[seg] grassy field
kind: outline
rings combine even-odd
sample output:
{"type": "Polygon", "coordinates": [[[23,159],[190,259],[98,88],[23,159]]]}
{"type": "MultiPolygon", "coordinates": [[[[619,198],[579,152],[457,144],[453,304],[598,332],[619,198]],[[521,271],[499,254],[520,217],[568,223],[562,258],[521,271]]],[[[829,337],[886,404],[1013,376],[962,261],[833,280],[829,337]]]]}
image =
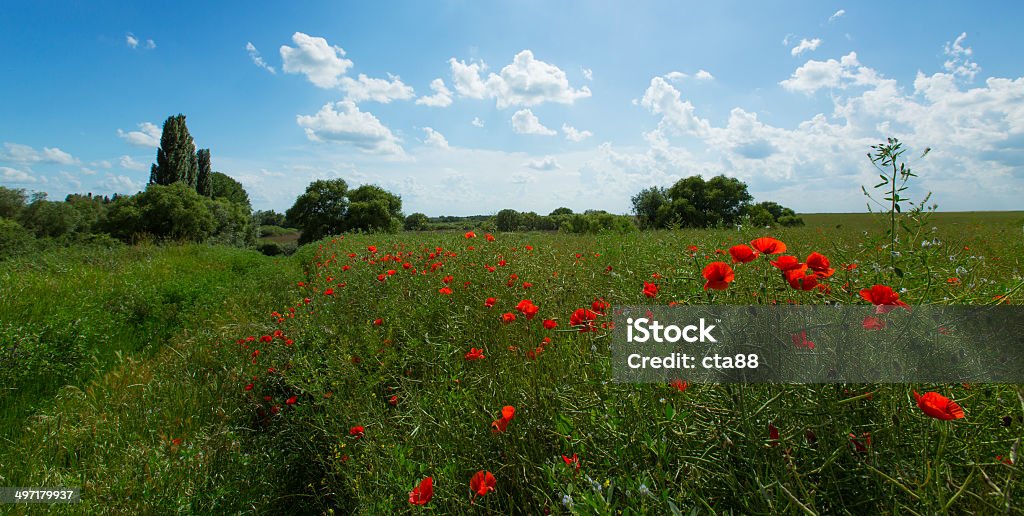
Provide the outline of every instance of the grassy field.
{"type": "Polygon", "coordinates": [[[190,246],[60,251],[4,262],[0,322],[5,341],[3,447],[0,451],[0,486],[82,486],[82,504],[70,512],[213,512],[386,513],[431,510],[447,513],[850,513],[1022,513],[1024,489],[1017,453],[1024,426],[1024,391],[1019,385],[635,385],[610,382],[606,315],[596,315],[594,332],[579,332],[570,319],[582,308],[606,314],[606,304],[865,304],[858,291],[879,284],[892,287],[907,304],[1021,304],[1024,213],[938,214],[928,224],[902,237],[895,251],[872,215],[805,215],[805,228],[654,232],[623,235],[495,234],[446,233],[343,236],[304,246],[292,257],[275,259],[244,251],[190,246]],[[765,235],[780,239],[801,262],[814,251],[827,256],[836,272],[811,291],[794,290],[764,258],[733,266],[735,278],[725,290],[705,290],[702,272],[711,261],[731,262],[728,249],[765,235]],[[928,417],[914,401],[913,392],[937,391],[963,406],[966,418],[947,421],[928,417]],[[433,478],[433,497],[423,508],[410,505],[410,491],[426,477],[433,478]],[[494,490],[472,493],[471,479],[481,470],[494,476],[494,490]],[[657,285],[655,297],[644,294],[645,282],[657,285]]]}

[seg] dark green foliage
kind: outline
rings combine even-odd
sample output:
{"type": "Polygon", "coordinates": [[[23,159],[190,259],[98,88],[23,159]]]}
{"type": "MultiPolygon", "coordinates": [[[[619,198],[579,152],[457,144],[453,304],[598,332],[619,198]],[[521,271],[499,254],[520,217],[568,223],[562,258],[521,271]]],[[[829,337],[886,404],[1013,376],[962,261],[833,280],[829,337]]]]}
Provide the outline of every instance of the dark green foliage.
{"type": "Polygon", "coordinates": [[[237,181],[223,173],[219,172],[212,172],[211,176],[212,194],[212,199],[223,198],[234,203],[243,205],[247,208],[251,208],[249,197],[243,186],[237,181]]]}
{"type": "Polygon", "coordinates": [[[254,221],[248,208],[240,204],[235,203],[222,199],[203,199],[204,203],[216,222],[215,228],[209,240],[210,243],[228,245],[238,247],[250,247],[254,245],[260,228],[254,221]]]}
{"type": "Polygon", "coordinates": [[[569,208],[565,207],[560,207],[550,212],[549,216],[553,217],[561,215],[572,215],[573,211],[569,208]]]}
{"type": "Polygon", "coordinates": [[[97,196],[77,194],[69,194],[65,199],[65,203],[71,206],[77,211],[79,218],[79,224],[77,231],[81,233],[93,233],[98,231],[101,221],[105,218],[108,205],[111,202],[103,197],[97,196]]]}
{"type": "Polygon", "coordinates": [[[265,226],[277,226],[282,227],[286,225],[286,219],[284,215],[271,210],[265,211],[259,210],[252,214],[258,225],[265,226]]]}
{"type": "Polygon", "coordinates": [[[201,195],[208,197],[213,197],[212,174],[210,153],[210,149],[200,149],[197,153],[197,170],[196,191],[201,195]]]}
{"type": "Polygon", "coordinates": [[[23,255],[32,252],[36,246],[36,242],[31,233],[17,222],[11,219],[0,217],[0,260],[13,256],[23,255]]]}
{"type": "Polygon", "coordinates": [[[515,210],[509,209],[504,209],[495,214],[495,224],[498,230],[506,232],[516,231],[520,227],[521,214],[515,210]]]}
{"type": "Polygon", "coordinates": [[[747,189],[747,185],[737,179],[719,175],[706,181],[698,175],[679,180],[669,188],[653,187],[642,190],[632,197],[633,212],[641,229],[652,229],[676,227],[691,228],[702,228],[721,227],[742,223],[758,226],[770,226],[780,222],[781,218],[785,217],[785,225],[802,225],[802,221],[793,210],[769,201],[751,204],[752,198],[747,189]]]}
{"type": "Polygon", "coordinates": [[[210,237],[217,228],[218,222],[202,197],[184,182],[167,185],[150,184],[145,191],[135,196],[116,202],[111,206],[106,226],[111,235],[131,241],[145,234],[164,239],[198,242],[210,237]]]}
{"type": "Polygon", "coordinates": [[[44,195],[35,195],[32,202],[19,213],[19,221],[25,228],[32,232],[38,237],[59,237],[73,233],[79,228],[80,220],[79,212],[72,205],[62,202],[55,202],[46,200],[44,195]]]}
{"type": "Polygon", "coordinates": [[[406,217],[404,223],[404,229],[408,231],[421,231],[427,229],[429,224],[429,219],[425,214],[417,212],[406,217]]]}
{"type": "Polygon", "coordinates": [[[349,192],[349,203],[344,226],[346,231],[387,232],[395,233],[402,227],[403,221],[401,210],[402,203],[400,197],[374,185],[364,185],[349,192]]]}
{"type": "Polygon", "coordinates": [[[0,218],[4,218],[15,219],[25,206],[27,199],[27,195],[24,189],[16,189],[0,186],[0,218]]]}
{"type": "Polygon", "coordinates": [[[160,148],[158,148],[156,164],[151,169],[150,184],[168,185],[178,182],[182,182],[195,190],[198,173],[198,167],[194,142],[187,128],[185,115],[180,114],[168,117],[164,124],[163,129],[160,148]]]}
{"type": "Polygon", "coordinates": [[[299,240],[300,244],[311,242],[330,234],[340,233],[344,226],[344,220],[348,205],[348,187],[346,182],[341,178],[330,180],[317,180],[310,184],[303,193],[296,200],[293,206],[286,211],[287,225],[302,229],[302,235],[299,240]]]}
{"type": "Polygon", "coordinates": [[[638,223],[641,229],[649,229],[662,227],[666,226],[668,222],[665,218],[669,211],[667,208],[668,200],[663,188],[655,187],[651,187],[641,191],[632,198],[633,210],[637,217],[638,223]]]}

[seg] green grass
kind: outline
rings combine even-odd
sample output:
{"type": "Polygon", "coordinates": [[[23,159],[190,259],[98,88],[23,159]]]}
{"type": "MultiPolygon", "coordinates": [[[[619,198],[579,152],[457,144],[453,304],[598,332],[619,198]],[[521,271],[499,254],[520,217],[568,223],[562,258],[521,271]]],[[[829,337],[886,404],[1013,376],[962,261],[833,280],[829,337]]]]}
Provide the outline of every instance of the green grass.
{"type": "Polygon", "coordinates": [[[625,235],[496,234],[494,243],[453,233],[347,236],[306,245],[291,257],[275,260],[250,252],[198,247],[55,252],[7,263],[0,291],[8,333],[39,341],[77,372],[51,385],[39,374],[21,380],[21,390],[41,389],[33,402],[7,429],[0,485],[83,485],[83,505],[73,511],[224,513],[228,512],[391,513],[409,510],[408,493],[426,475],[435,479],[435,496],[426,508],[445,513],[707,513],[1019,513],[1024,489],[1020,467],[995,460],[1009,456],[1024,432],[1024,390],[1015,385],[691,385],[684,393],[667,386],[611,383],[606,336],[569,329],[569,314],[601,297],[612,304],[758,304],[774,302],[863,304],[856,292],[877,282],[893,286],[909,304],[1021,304],[1022,280],[1019,253],[1022,213],[1004,214],[939,214],[923,232],[905,240],[896,263],[869,216],[804,215],[807,227],[771,230],[801,260],[814,250],[829,256],[834,267],[857,262],[858,269],[828,278],[829,292],[794,292],[762,261],[736,267],[736,279],[725,292],[704,292],[701,270],[707,262],[729,258],[716,252],[767,234],[762,229],[656,232],[625,235]],[[936,390],[959,402],[968,417],[942,422],[926,417],[913,402],[912,391],[936,390]],[[470,501],[468,480],[479,470],[493,472],[497,491],[470,501]],[[491,431],[506,404],[517,410],[505,433],[491,431]],[[513,308],[523,298],[541,307],[530,322],[513,308]],[[642,294],[644,280],[660,284],[657,299],[642,294]],[[484,348],[484,360],[466,361],[469,348],[484,348]],[[581,459],[578,473],[561,459],[575,454],[581,459]],[[506,311],[519,315],[510,325],[499,320],[506,311]],[[541,319],[555,319],[559,328],[544,330],[541,319]],[[79,334],[77,347],[55,346],[79,334]],[[768,424],[779,429],[779,441],[769,439],[768,424]],[[365,427],[361,439],[349,434],[353,426],[365,427]]]}

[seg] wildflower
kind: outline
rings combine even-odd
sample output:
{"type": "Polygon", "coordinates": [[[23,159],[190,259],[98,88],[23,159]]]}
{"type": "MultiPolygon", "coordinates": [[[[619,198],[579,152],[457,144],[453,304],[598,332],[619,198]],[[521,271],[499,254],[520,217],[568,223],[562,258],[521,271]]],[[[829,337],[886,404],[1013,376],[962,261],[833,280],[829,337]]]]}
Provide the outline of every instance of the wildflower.
{"type": "Polygon", "coordinates": [[[915,390],[913,393],[918,405],[925,414],[931,417],[942,420],[948,420],[964,418],[965,416],[964,412],[959,405],[948,398],[936,392],[928,392],[923,395],[919,395],[915,390]]]}
{"type": "Polygon", "coordinates": [[[297,396],[293,395],[286,400],[286,404],[289,405],[294,405],[297,401],[297,396]]]}
{"type": "Polygon", "coordinates": [[[597,319],[598,314],[595,312],[584,308],[580,308],[573,312],[570,318],[570,326],[582,326],[579,332],[593,331],[593,321],[597,319]]]}
{"type": "Polygon", "coordinates": [[[864,289],[860,291],[861,297],[876,306],[876,313],[886,313],[894,309],[898,306],[906,308],[907,304],[899,299],[899,295],[890,287],[883,285],[875,285],[869,289],[864,289]]]}
{"type": "Polygon", "coordinates": [[[746,245],[737,245],[729,248],[729,253],[732,257],[734,263],[747,263],[757,259],[758,254],[746,245]]]}
{"type": "Polygon", "coordinates": [[[502,416],[491,424],[493,431],[497,433],[505,432],[509,423],[511,422],[515,414],[515,408],[512,406],[504,406],[502,410],[502,416]]]}
{"type": "Polygon", "coordinates": [[[450,295],[454,292],[448,287],[444,287],[440,289],[439,288],[439,293],[445,295],[450,295]]]}
{"type": "Polygon", "coordinates": [[[484,306],[488,308],[493,307],[496,302],[496,298],[492,297],[490,297],[485,300],[484,305],[484,306]]]}
{"type": "Polygon", "coordinates": [[[553,320],[549,319],[545,319],[543,322],[543,327],[546,329],[551,330],[557,327],[557,322],[553,320]]]}
{"type": "Polygon", "coordinates": [[[354,436],[357,440],[358,439],[364,436],[364,426],[354,426],[350,428],[349,433],[350,436],[354,436]]]}
{"type": "Polygon", "coordinates": [[[725,290],[730,282],[734,281],[734,273],[730,266],[723,261],[709,263],[704,269],[702,273],[703,277],[707,280],[704,286],[704,291],[709,288],[719,290],[725,290]]]}
{"type": "Polygon", "coordinates": [[[688,387],[688,383],[680,379],[674,379],[669,385],[673,388],[680,392],[685,392],[688,387]]]}
{"type": "Polygon", "coordinates": [[[512,322],[515,321],[516,317],[514,313],[508,312],[503,314],[502,315],[502,321],[507,324],[512,322]]]}
{"type": "Polygon", "coordinates": [[[334,292],[333,288],[327,288],[323,293],[324,295],[329,296],[334,294],[334,292]]]}
{"type": "Polygon", "coordinates": [[[476,238],[476,234],[474,232],[470,231],[468,232],[466,232],[464,236],[467,240],[468,239],[476,238]]]}
{"type": "Polygon", "coordinates": [[[566,465],[572,468],[576,471],[579,471],[580,467],[580,462],[577,454],[575,452],[571,458],[565,455],[562,455],[562,459],[566,465]]]}
{"type": "Polygon", "coordinates": [[[786,251],[786,245],[782,242],[776,239],[768,237],[762,237],[752,241],[751,246],[757,251],[762,254],[780,254],[786,251]]]}
{"type": "Polygon", "coordinates": [[[866,330],[873,331],[877,331],[882,329],[886,327],[885,321],[875,317],[867,316],[862,322],[862,327],[866,330]]]}
{"type": "Polygon", "coordinates": [[[489,493],[495,491],[496,479],[491,472],[480,470],[471,478],[470,485],[470,489],[475,495],[484,496],[489,493]]]}
{"type": "Polygon", "coordinates": [[[409,502],[413,505],[425,505],[430,501],[433,495],[433,481],[432,477],[426,477],[421,481],[419,485],[412,490],[409,495],[409,502]]]}
{"type": "Polygon", "coordinates": [[[644,295],[649,298],[653,298],[657,295],[659,290],[658,285],[654,283],[650,283],[645,281],[644,283],[643,292],[644,295]]]}
{"type": "Polygon", "coordinates": [[[829,260],[823,255],[813,251],[806,259],[807,266],[811,269],[818,278],[827,278],[833,275],[836,269],[831,268],[829,260]]]}
{"type": "Polygon", "coordinates": [[[483,353],[483,349],[471,348],[471,350],[465,354],[464,358],[469,361],[474,360],[478,360],[486,358],[483,353]]]}
{"type": "Polygon", "coordinates": [[[806,266],[795,257],[786,255],[787,256],[781,256],[774,261],[768,262],[773,266],[784,272],[792,270],[796,270],[806,266]]]}

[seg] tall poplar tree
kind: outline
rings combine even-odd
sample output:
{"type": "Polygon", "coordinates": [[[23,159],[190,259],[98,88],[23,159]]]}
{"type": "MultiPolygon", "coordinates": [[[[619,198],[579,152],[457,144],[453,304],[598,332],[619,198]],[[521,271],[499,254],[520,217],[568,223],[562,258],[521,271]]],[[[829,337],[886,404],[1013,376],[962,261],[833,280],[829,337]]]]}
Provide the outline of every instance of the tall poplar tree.
{"type": "Polygon", "coordinates": [[[208,197],[212,197],[213,193],[212,174],[210,153],[210,149],[200,149],[197,153],[197,162],[198,170],[196,184],[196,189],[199,194],[208,197]]]}
{"type": "Polygon", "coordinates": [[[193,140],[187,128],[184,114],[169,117],[164,123],[160,146],[157,151],[156,163],[151,169],[150,183],[168,185],[178,182],[184,182],[192,188],[196,188],[198,176],[198,166],[196,150],[193,140]]]}

